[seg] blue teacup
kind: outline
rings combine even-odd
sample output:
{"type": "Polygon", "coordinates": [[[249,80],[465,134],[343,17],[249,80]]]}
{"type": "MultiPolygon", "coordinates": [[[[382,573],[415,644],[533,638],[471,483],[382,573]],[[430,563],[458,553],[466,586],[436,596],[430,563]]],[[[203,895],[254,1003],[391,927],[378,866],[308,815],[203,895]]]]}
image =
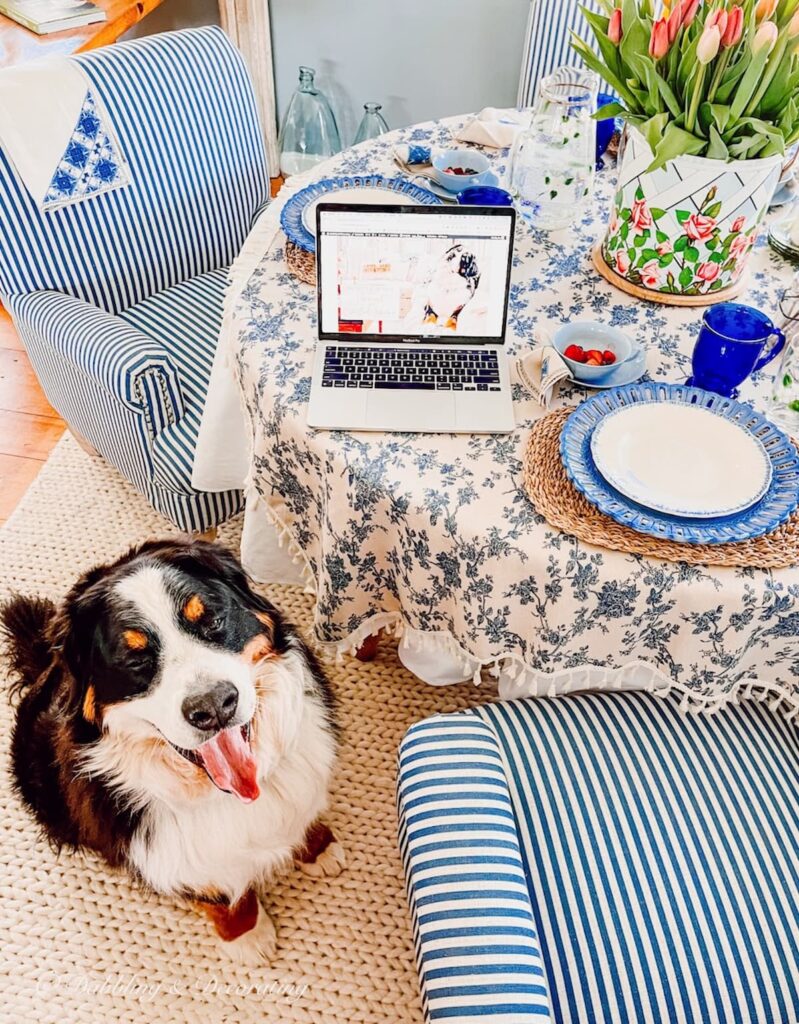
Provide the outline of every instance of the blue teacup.
{"type": "Polygon", "coordinates": [[[686,384],[715,392],[726,397],[737,398],[737,387],[751,375],[764,367],[781,352],[785,345],[785,336],[763,312],[746,305],[735,303],[721,303],[710,308],[704,313],[702,326],[692,356],[692,375],[686,384]],[[769,345],[770,339],[776,339],[769,345]]]}

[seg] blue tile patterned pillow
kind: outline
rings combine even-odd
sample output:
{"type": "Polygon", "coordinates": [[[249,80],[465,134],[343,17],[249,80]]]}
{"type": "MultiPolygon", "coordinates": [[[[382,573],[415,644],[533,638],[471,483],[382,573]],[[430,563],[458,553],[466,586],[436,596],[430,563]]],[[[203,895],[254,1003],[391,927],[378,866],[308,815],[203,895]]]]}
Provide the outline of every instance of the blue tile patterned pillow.
{"type": "Polygon", "coordinates": [[[130,183],[127,166],[119,150],[118,144],[103,120],[99,105],[89,88],[74,129],[53,177],[44,200],[44,210],[53,209],[130,183]]]}

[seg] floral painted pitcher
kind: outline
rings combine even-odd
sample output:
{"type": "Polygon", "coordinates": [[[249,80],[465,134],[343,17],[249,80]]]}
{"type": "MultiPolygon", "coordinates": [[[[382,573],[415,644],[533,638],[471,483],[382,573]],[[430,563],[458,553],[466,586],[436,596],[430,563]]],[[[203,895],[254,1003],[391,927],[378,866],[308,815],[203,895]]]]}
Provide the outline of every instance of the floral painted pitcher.
{"type": "Polygon", "coordinates": [[[629,128],[620,163],[618,183],[608,227],[601,249],[605,262],[618,275],[630,284],[669,296],[707,296],[709,303],[726,298],[722,292],[740,280],[779,176],[783,157],[727,162],[692,156],[682,156],[651,172],[647,170],[653,159],[652,150],[637,130],[629,128]]]}

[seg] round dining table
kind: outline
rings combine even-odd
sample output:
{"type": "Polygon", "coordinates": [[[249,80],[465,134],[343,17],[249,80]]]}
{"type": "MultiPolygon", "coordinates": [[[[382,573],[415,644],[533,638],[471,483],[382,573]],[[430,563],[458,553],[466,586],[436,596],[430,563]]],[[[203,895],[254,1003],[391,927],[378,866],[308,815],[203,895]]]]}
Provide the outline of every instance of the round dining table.
{"type": "MultiPolygon", "coordinates": [[[[579,403],[592,393],[570,382],[561,385],[545,410],[518,377],[512,384],[516,429],[507,435],[322,431],[307,426],[307,408],[317,331],[317,291],[290,273],[279,212],[286,199],[316,179],[373,174],[401,176],[393,155],[400,143],[450,147],[466,119],[454,118],[395,131],[349,149],[287,184],[258,220],[233,270],[197,455],[194,484],[210,490],[244,486],[247,498],[242,551],[243,563],[257,580],[301,583],[316,595],[315,640],[333,654],[354,651],[379,629],[397,634],[400,657],[411,670],[431,683],[450,683],[493,675],[503,697],[551,694],[590,688],[677,690],[700,704],[717,704],[741,691],[772,695],[799,711],[799,567],[779,569],[708,567],[665,561],[592,546],[549,525],[529,500],[523,485],[522,462],[533,422],[555,408],[579,403]]],[[[641,302],[613,288],[592,266],[591,249],[605,226],[616,170],[606,166],[572,228],[543,234],[517,219],[505,344],[511,361],[534,348],[542,334],[575,319],[597,319],[623,329],[646,347],[648,376],[676,383],[686,380],[703,311],[641,302]]],[[[761,237],[753,253],[744,301],[774,317],[794,271],[761,237]]],[[[775,363],[742,387],[741,399],[766,409],[775,363]]],[[[508,150],[484,150],[501,181],[507,173],[508,150]]]]}

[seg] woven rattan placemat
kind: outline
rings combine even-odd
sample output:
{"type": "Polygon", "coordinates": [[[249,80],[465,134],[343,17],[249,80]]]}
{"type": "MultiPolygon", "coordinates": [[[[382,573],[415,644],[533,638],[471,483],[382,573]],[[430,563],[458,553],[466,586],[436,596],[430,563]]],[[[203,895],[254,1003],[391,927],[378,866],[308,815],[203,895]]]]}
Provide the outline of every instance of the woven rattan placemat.
{"type": "Polygon", "coordinates": [[[544,417],[533,425],[524,459],[523,473],[525,490],[539,513],[552,525],[586,542],[612,550],[643,555],[668,561],[705,565],[753,568],[781,568],[799,564],[799,511],[795,512],[788,521],[767,535],[743,542],[714,545],[683,544],[649,536],[617,523],[594,506],[570,483],[560,455],[560,439],[563,426],[573,408],[563,408],[544,417]]]}

